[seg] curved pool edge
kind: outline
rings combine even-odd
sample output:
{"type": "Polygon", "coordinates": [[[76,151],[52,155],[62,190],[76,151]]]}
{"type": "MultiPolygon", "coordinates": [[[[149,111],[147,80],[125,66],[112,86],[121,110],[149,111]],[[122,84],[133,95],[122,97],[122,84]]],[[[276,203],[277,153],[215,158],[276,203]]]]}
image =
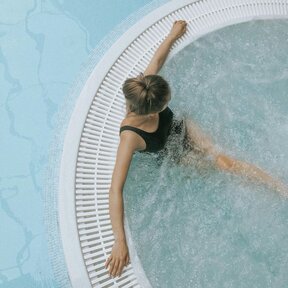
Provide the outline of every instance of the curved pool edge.
{"type": "MultiPolygon", "coordinates": [[[[86,118],[89,112],[89,108],[95,97],[95,93],[98,89],[111,68],[127,47],[127,43],[132,43],[139,35],[141,31],[149,29],[152,25],[156,23],[155,16],[160,21],[158,15],[159,12],[154,11],[139,22],[140,32],[136,29],[136,24],[124,34],[111,48],[105,55],[105,56],[97,65],[88,79],[79,97],[69,124],[68,131],[65,140],[62,162],[61,163],[61,175],[60,190],[62,194],[59,199],[59,207],[62,209],[58,210],[64,213],[60,215],[60,227],[61,225],[63,243],[71,241],[71,230],[73,229],[74,233],[72,239],[75,241],[73,246],[71,242],[68,247],[63,244],[65,256],[67,260],[67,264],[70,265],[70,275],[73,275],[73,271],[80,267],[73,266],[72,259],[75,259],[75,255],[70,250],[74,250],[82,246],[81,245],[79,238],[76,239],[75,235],[79,236],[79,232],[75,226],[77,225],[76,214],[77,204],[76,206],[76,210],[69,194],[73,189],[75,183],[70,180],[76,175],[77,155],[86,118]],[[73,222],[74,220],[74,228],[69,227],[69,219],[73,222]],[[105,70],[103,67],[105,64],[105,70]],[[71,145],[72,142],[74,146],[71,145]]],[[[181,42],[179,41],[178,43],[171,52],[168,59],[172,57],[190,43],[203,35],[221,28],[234,24],[259,19],[273,19],[277,18],[277,9],[272,11],[271,14],[267,13],[265,15],[266,10],[260,11],[264,14],[248,15],[243,14],[241,17],[235,19],[223,18],[223,22],[211,26],[206,27],[200,31],[193,33],[181,42]],[[276,15],[272,15],[275,11],[276,15]]],[[[171,2],[156,10],[164,8],[165,12],[161,11],[163,13],[171,13],[175,10],[176,1],[171,2]]],[[[118,133],[110,145],[112,156],[115,152],[115,145],[117,142],[118,133]]],[[[265,5],[265,3],[276,3],[283,5],[287,5],[287,2],[279,1],[259,1],[258,3],[265,5]]],[[[137,73],[142,69],[145,63],[145,62],[136,69],[127,71],[127,74],[132,73],[132,74],[137,73]]],[[[208,1],[182,1],[181,4],[186,3],[187,5],[198,2],[210,2],[208,1]]],[[[75,281],[75,285],[78,285],[80,277],[78,273],[72,281],[75,281]]],[[[249,5],[255,5],[250,1],[233,1],[232,6],[237,2],[240,3],[248,2],[249,5]]],[[[116,130],[120,116],[111,119],[115,121],[116,130]]],[[[113,110],[112,104],[115,99],[112,96],[110,100],[112,102],[108,109],[113,110]]],[[[278,15],[281,18],[287,17],[287,6],[285,6],[286,15],[278,15]]],[[[101,134],[101,138],[105,131],[104,126],[99,131],[101,134]]],[[[115,97],[119,91],[119,87],[115,87],[115,97]]],[[[83,257],[80,261],[81,253],[78,253],[79,261],[83,263],[83,257]]],[[[105,121],[111,120],[106,116],[105,121]]],[[[74,180],[77,184],[77,175],[74,180]]],[[[228,1],[220,1],[223,3],[228,3],[228,1]]],[[[97,142],[97,146],[102,143],[97,142]]],[[[84,277],[85,273],[80,274],[84,277]]],[[[237,7],[241,9],[241,5],[237,7]]],[[[112,159],[110,164],[113,164],[112,159]]],[[[152,52],[148,55],[151,56],[152,52]]],[[[228,10],[230,8],[224,8],[228,10]]],[[[107,122],[104,123],[106,126],[107,122]]],[[[78,177],[83,177],[83,175],[78,177]]]]}
{"type": "Polygon", "coordinates": [[[49,151],[47,151],[48,160],[43,169],[43,184],[44,206],[43,221],[46,232],[45,235],[47,243],[49,259],[52,267],[53,276],[58,288],[65,288],[72,287],[66,263],[62,242],[60,238],[60,232],[58,212],[58,198],[60,167],[63,143],[69,120],[75,105],[76,100],[88,76],[105,53],[122,34],[132,25],[137,22],[139,18],[145,15],[163,3],[165,3],[169,0],[156,0],[145,5],[131,14],[118,24],[99,42],[88,56],[87,60],[82,64],[79,72],[59,107],[55,115],[55,127],[53,136],[49,144],[49,151]]]}

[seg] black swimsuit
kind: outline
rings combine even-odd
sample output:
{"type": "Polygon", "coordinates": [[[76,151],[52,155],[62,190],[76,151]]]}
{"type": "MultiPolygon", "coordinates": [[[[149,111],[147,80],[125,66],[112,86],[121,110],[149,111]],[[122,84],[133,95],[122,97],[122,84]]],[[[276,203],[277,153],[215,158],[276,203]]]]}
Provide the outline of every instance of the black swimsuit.
{"type": "MultiPolygon", "coordinates": [[[[159,112],[159,124],[157,130],[154,132],[147,132],[141,129],[131,126],[127,125],[121,126],[119,134],[124,130],[131,130],[135,132],[143,138],[146,143],[146,149],[137,152],[152,152],[156,153],[164,148],[168,137],[173,129],[177,134],[181,132],[184,125],[184,120],[177,120],[173,118],[173,113],[171,109],[167,106],[163,111],[159,112]]],[[[185,138],[186,141],[186,137],[185,138]]]]}

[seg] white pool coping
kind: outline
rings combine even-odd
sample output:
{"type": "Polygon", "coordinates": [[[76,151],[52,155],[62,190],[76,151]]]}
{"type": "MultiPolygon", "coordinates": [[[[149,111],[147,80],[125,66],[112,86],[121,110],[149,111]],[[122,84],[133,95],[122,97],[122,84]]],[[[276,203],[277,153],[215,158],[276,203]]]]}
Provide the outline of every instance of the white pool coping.
{"type": "Polygon", "coordinates": [[[198,38],[208,33],[233,24],[259,19],[288,18],[288,0],[250,0],[246,1],[234,0],[173,0],[155,10],[141,19],[124,34],[120,38],[107,52],[94,69],[85,84],[79,96],[69,123],[64,143],[60,171],[59,194],[59,222],[63,247],[66,261],[72,286],[76,288],[101,287],[144,287],[151,287],[133,245],[127,220],[124,213],[124,222],[131,262],[129,266],[125,267],[120,278],[110,278],[104,265],[111,251],[114,239],[109,213],[109,189],[119,141],[119,130],[120,124],[125,114],[124,97],[121,90],[122,83],[126,78],[135,76],[144,71],[158,46],[167,34],[175,20],[183,19],[188,22],[187,33],[175,42],[168,57],[167,61],[185,47],[198,38]]]}

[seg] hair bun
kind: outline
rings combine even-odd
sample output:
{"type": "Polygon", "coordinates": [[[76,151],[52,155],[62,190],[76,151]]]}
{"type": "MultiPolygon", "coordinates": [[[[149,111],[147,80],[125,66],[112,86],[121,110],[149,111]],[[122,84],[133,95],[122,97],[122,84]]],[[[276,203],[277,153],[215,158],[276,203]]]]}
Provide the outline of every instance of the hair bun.
{"type": "Polygon", "coordinates": [[[123,85],[122,90],[129,106],[134,109],[134,112],[141,115],[148,114],[152,112],[159,111],[167,101],[171,98],[169,84],[159,75],[144,75],[144,73],[140,73],[135,77],[126,79],[123,85]]]}
{"type": "Polygon", "coordinates": [[[149,89],[151,85],[151,81],[148,79],[147,78],[141,71],[139,77],[139,78],[141,82],[142,86],[145,90],[149,90],[149,89]]]}

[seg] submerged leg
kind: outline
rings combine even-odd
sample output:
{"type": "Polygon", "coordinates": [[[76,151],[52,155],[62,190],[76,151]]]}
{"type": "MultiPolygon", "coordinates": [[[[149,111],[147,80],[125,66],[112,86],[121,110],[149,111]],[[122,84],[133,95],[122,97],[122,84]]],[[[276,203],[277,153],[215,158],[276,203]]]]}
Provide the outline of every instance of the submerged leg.
{"type": "Polygon", "coordinates": [[[243,175],[251,180],[259,182],[266,185],[271,188],[283,194],[283,196],[288,197],[288,187],[278,179],[274,178],[267,173],[256,166],[252,164],[232,158],[224,154],[219,154],[216,158],[216,164],[218,168],[240,175],[243,175]]]}
{"type": "Polygon", "coordinates": [[[265,184],[269,187],[281,193],[288,198],[288,187],[279,180],[274,178],[267,173],[262,170],[258,167],[252,164],[232,158],[219,151],[215,146],[210,138],[201,130],[199,126],[190,119],[186,119],[185,123],[186,127],[187,138],[191,147],[191,151],[187,154],[181,159],[180,163],[186,164],[197,164],[198,167],[204,166],[201,164],[201,160],[196,163],[195,159],[195,155],[203,159],[208,156],[212,161],[209,163],[220,169],[244,176],[251,180],[259,182],[265,184]]]}

